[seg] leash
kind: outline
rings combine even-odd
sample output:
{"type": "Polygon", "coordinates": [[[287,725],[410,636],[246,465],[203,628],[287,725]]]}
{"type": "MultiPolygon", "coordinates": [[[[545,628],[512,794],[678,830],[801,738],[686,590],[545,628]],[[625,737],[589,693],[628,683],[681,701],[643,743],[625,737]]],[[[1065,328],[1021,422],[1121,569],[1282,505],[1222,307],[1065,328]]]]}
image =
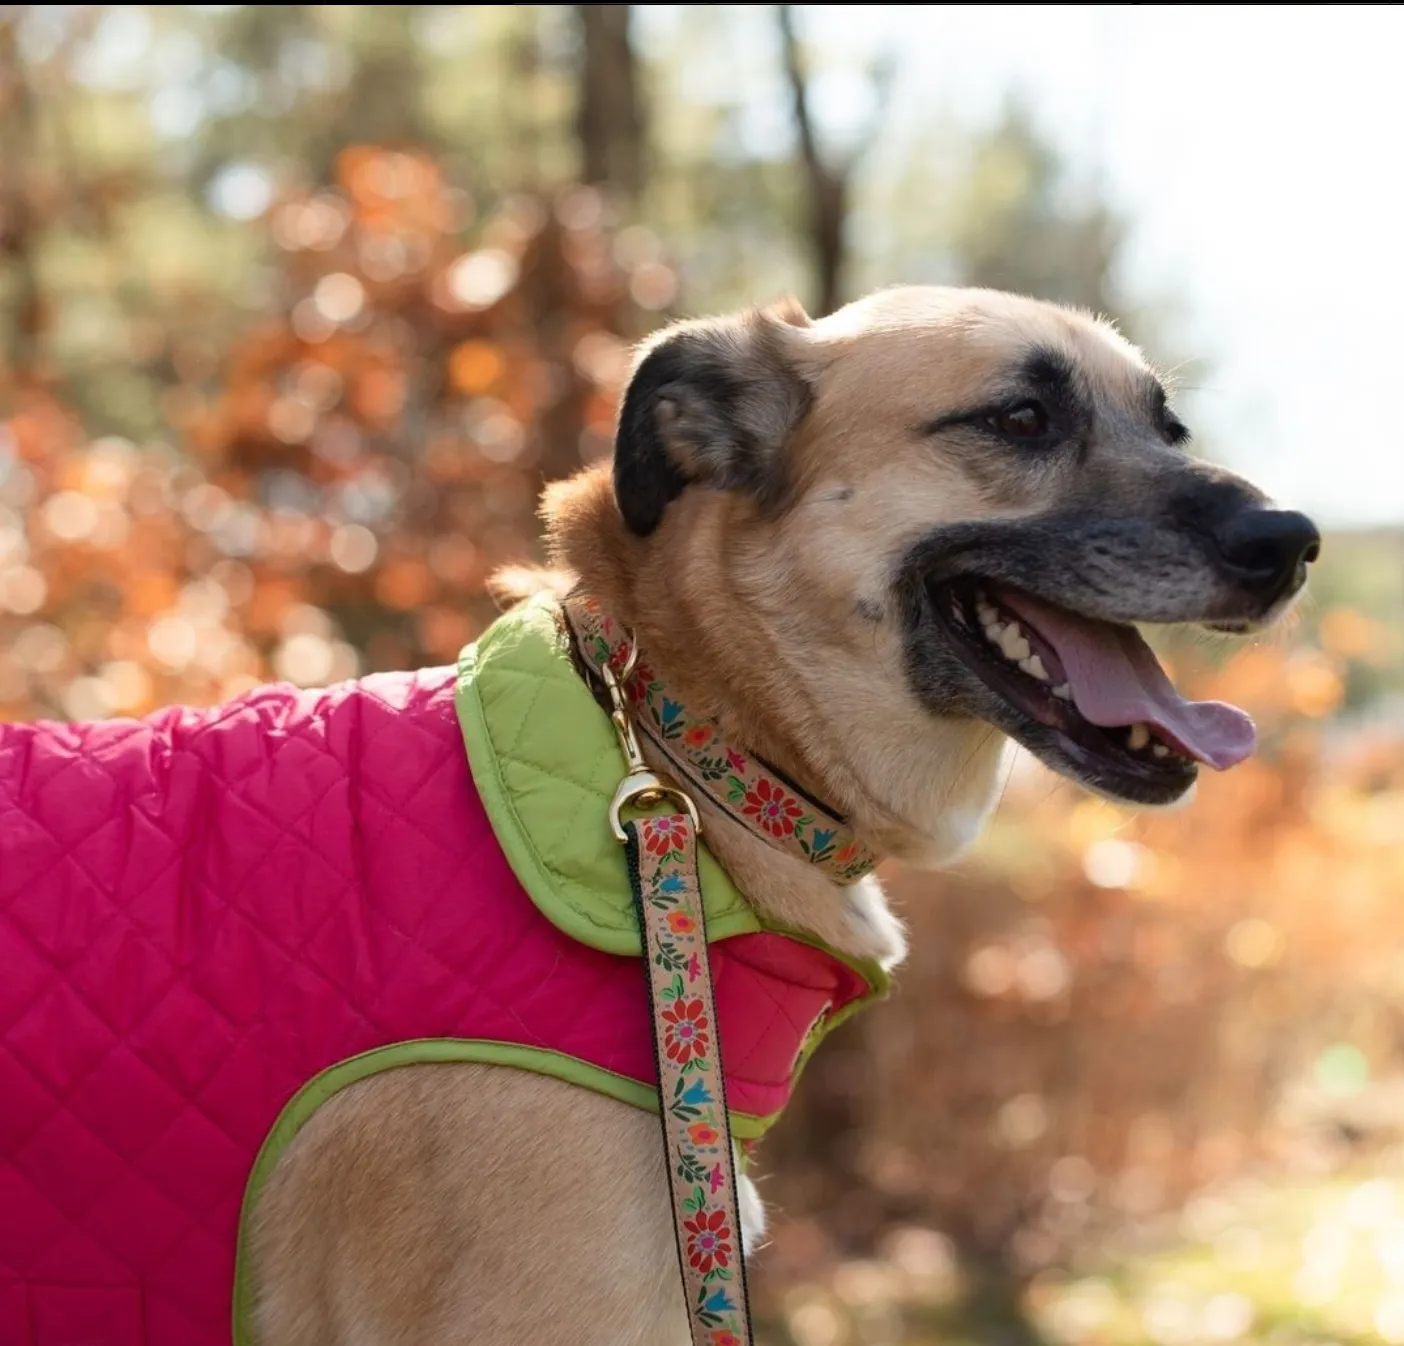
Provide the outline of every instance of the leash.
{"type": "Polygon", "coordinates": [[[719,1031],[715,1010],[697,854],[701,825],[693,799],[670,780],[649,770],[639,749],[624,690],[638,658],[637,644],[630,638],[623,666],[616,672],[607,658],[597,668],[611,700],[611,718],[628,768],[610,803],[611,828],[626,850],[632,892],[643,936],[652,1033],[658,1070],[660,1108],[677,1247],[693,1346],[753,1346],[741,1235],[733,1145],[726,1103],[719,1031]],[[676,811],[624,821],[625,808],[653,808],[669,800],[676,811]]]}

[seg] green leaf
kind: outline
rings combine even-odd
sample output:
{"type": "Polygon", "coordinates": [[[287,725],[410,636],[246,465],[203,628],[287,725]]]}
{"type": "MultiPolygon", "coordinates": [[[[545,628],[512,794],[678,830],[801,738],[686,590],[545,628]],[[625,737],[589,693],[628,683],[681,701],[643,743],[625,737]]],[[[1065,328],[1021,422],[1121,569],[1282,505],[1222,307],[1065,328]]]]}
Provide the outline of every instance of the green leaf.
{"type": "MultiPolygon", "coordinates": [[[[687,961],[686,957],[670,944],[662,944],[654,960],[655,964],[666,971],[679,972],[685,968],[687,961]]],[[[676,999],[682,994],[680,978],[676,982],[678,989],[672,983],[662,994],[662,999],[669,1002],[676,999]]]]}
{"type": "Polygon", "coordinates": [[[691,1155],[683,1154],[680,1158],[676,1174],[685,1181],[692,1182],[700,1182],[705,1181],[708,1172],[707,1168],[691,1155]]]}

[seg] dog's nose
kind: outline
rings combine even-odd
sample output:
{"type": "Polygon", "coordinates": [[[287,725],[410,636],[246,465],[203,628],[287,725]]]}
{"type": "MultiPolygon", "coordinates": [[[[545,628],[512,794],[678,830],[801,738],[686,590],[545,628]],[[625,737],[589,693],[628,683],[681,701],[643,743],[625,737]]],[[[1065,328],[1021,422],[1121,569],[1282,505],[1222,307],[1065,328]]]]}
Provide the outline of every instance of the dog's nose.
{"type": "Polygon", "coordinates": [[[1306,577],[1306,566],[1318,558],[1321,536],[1312,521],[1300,512],[1251,508],[1233,513],[1214,530],[1214,537],[1223,559],[1237,572],[1236,579],[1256,594],[1274,599],[1301,586],[1306,577]]]}

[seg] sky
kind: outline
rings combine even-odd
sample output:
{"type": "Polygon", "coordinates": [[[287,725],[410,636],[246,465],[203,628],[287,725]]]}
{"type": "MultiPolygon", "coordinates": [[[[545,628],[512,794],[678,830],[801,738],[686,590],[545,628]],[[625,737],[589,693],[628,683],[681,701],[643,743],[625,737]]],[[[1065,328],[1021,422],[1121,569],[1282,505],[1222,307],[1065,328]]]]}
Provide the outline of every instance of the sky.
{"type": "Polygon", "coordinates": [[[1131,290],[1172,297],[1183,316],[1176,343],[1213,363],[1209,386],[1187,396],[1186,418],[1208,431],[1217,452],[1283,500],[1332,525],[1404,524],[1404,6],[871,6],[807,6],[807,31],[821,54],[892,48],[900,60],[884,135],[930,123],[933,114],[948,110],[975,124],[994,117],[1011,88],[1023,92],[1045,133],[1131,215],[1133,228],[1126,281],[1131,290]]]}

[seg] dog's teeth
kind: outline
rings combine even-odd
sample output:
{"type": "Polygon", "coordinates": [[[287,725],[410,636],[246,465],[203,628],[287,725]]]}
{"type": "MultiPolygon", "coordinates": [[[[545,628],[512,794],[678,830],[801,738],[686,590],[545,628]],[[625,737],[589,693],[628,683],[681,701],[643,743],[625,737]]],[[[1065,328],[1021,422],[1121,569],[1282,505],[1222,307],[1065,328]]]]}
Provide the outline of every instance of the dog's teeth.
{"type": "Polygon", "coordinates": [[[976,611],[982,625],[988,626],[997,622],[999,617],[998,610],[983,598],[976,598],[976,611]]]}
{"type": "Polygon", "coordinates": [[[1155,757],[1160,758],[1164,758],[1170,755],[1171,749],[1165,744],[1157,741],[1152,747],[1152,752],[1155,757]]]}
{"type": "Polygon", "coordinates": [[[1052,689],[1052,695],[1063,700],[1068,701],[1072,701],[1072,695],[1069,684],[1066,682],[1057,686],[1052,689]]]}
{"type": "Polygon", "coordinates": [[[1019,661],[1019,666],[1022,671],[1040,681],[1049,681],[1049,676],[1038,653],[1031,656],[1019,661]]]}
{"type": "Polygon", "coordinates": [[[994,644],[998,646],[1002,644],[1002,638],[1006,629],[1003,624],[996,621],[983,623],[983,627],[986,637],[994,644]]]}
{"type": "Polygon", "coordinates": [[[1144,748],[1150,741],[1150,732],[1148,726],[1141,721],[1130,727],[1128,738],[1128,747],[1133,751],[1138,751],[1144,748]]]}
{"type": "Polygon", "coordinates": [[[1016,663],[1029,657],[1031,650],[1029,642],[1024,638],[1017,622],[1011,622],[1005,629],[999,641],[1000,647],[1006,658],[1016,663]]]}

